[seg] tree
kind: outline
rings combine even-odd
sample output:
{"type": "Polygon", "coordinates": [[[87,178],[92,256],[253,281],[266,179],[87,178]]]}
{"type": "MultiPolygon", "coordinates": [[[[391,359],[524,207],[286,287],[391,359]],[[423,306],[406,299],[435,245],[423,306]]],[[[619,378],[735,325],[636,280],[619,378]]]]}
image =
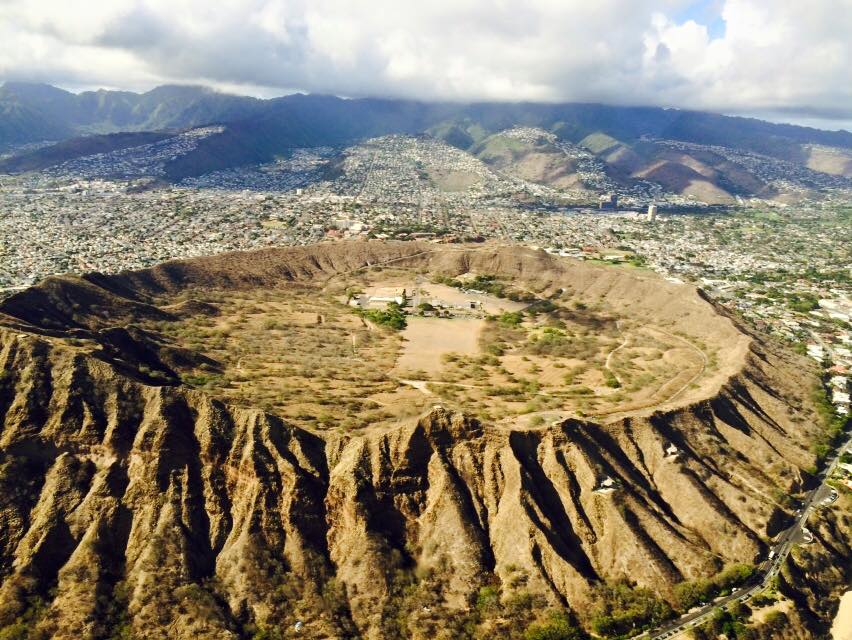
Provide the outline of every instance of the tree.
{"type": "Polygon", "coordinates": [[[768,630],[779,631],[786,627],[789,621],[787,615],[781,611],[772,611],[767,613],[762,626],[768,630]]]}
{"type": "Polygon", "coordinates": [[[626,634],[632,634],[647,628],[655,627],[672,616],[673,612],[670,606],[648,589],[632,586],[624,581],[615,584],[601,585],[595,589],[594,598],[597,604],[591,612],[590,624],[596,634],[604,636],[620,636],[626,634]]]}
{"type": "Polygon", "coordinates": [[[524,635],[525,640],[580,640],[582,637],[580,630],[571,624],[567,616],[564,612],[552,612],[546,621],[532,624],[526,631],[524,635]]]}
{"type": "Polygon", "coordinates": [[[523,321],[523,312],[504,312],[498,319],[500,323],[506,326],[515,327],[519,326],[523,321]]]}

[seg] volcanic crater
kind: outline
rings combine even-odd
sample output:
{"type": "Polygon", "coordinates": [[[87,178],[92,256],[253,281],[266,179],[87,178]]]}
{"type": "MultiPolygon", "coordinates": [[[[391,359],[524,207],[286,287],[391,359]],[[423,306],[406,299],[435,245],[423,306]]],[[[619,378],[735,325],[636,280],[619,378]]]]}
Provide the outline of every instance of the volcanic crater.
{"type": "Polygon", "coordinates": [[[0,302],[0,627],[25,619],[48,638],[423,637],[512,637],[554,610],[579,629],[613,636],[655,622],[653,617],[678,605],[674,587],[758,561],[789,514],[783,497],[802,488],[820,422],[810,398],[815,375],[812,364],[743,326],[693,288],[638,269],[590,265],[515,246],[458,246],[370,241],[263,250],[171,262],[141,271],[52,278],[0,302]],[[617,599],[652,603],[633,618],[616,615],[617,599]]]}

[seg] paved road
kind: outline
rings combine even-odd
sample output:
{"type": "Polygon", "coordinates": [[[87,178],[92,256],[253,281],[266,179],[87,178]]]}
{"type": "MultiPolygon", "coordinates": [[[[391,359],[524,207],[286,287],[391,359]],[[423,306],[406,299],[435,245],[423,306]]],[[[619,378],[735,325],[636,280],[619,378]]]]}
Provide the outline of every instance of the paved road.
{"type": "Polygon", "coordinates": [[[836,497],[836,491],[825,482],[839,463],[840,453],[852,445],[852,434],[847,439],[826,462],[824,469],[819,476],[821,480],[821,484],[806,495],[794,524],[780,534],[773,546],[772,557],[758,566],[758,572],[749,584],[737,590],[729,596],[719,599],[694,612],[690,613],[655,630],[641,634],[638,638],[648,637],[652,640],[672,639],[681,635],[688,630],[702,624],[710,618],[716,610],[736,601],[744,602],[766,589],[777,574],[793,546],[803,542],[807,542],[810,535],[805,526],[809,517],[817,507],[831,504],[836,497]]]}

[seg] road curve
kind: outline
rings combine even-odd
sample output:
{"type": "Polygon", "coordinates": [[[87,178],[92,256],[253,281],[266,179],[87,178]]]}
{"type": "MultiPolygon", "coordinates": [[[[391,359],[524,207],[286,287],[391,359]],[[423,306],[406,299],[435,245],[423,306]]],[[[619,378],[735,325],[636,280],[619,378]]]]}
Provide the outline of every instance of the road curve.
{"type": "Polygon", "coordinates": [[[736,590],[730,595],[710,603],[698,610],[687,614],[656,629],[634,636],[635,639],[646,638],[653,640],[660,640],[677,638],[690,629],[706,622],[716,610],[722,608],[735,601],[745,602],[766,589],[777,574],[793,547],[804,539],[803,531],[809,517],[819,503],[831,494],[831,487],[826,483],[839,462],[840,455],[852,442],[851,433],[840,447],[836,449],[832,458],[828,459],[823,470],[819,475],[821,483],[807,494],[800,510],[800,514],[795,523],[781,533],[773,546],[774,556],[758,566],[758,572],[747,585],[736,590]]]}

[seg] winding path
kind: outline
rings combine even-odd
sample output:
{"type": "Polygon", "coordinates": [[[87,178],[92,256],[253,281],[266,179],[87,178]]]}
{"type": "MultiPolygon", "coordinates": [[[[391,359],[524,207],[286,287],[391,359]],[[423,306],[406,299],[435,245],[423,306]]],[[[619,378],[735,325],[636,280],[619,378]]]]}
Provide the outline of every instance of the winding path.
{"type": "Polygon", "coordinates": [[[659,402],[656,404],[663,404],[673,401],[685,391],[705,373],[708,363],[708,359],[705,352],[687,340],[674,334],[658,329],[661,332],[684,343],[701,356],[702,360],[702,365],[700,370],[691,378],[677,391],[666,399],[659,402]]]}
{"type": "Polygon", "coordinates": [[[620,321],[616,320],[616,327],[620,336],[622,337],[622,342],[608,353],[604,366],[613,376],[621,386],[622,381],[616,372],[612,369],[611,364],[613,356],[620,350],[627,345],[629,339],[621,330],[620,325],[620,321]]]}

